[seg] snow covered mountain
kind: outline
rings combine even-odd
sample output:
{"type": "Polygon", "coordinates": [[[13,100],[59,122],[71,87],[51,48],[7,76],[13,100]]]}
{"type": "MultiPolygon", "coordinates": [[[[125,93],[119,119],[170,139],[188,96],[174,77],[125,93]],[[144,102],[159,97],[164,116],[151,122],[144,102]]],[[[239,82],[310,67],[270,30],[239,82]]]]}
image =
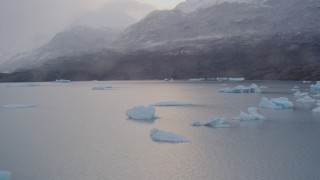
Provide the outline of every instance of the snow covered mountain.
{"type": "Polygon", "coordinates": [[[318,18],[320,15],[320,2],[316,0],[307,0],[303,1],[297,0],[274,0],[260,1],[232,2],[226,2],[203,0],[191,0],[178,5],[174,10],[168,11],[157,11],[150,14],[142,20],[126,29],[120,38],[122,42],[132,48],[147,48],[151,46],[155,46],[172,41],[210,39],[214,39],[229,36],[238,36],[256,34],[263,35],[287,32],[291,33],[315,32],[319,32],[320,26],[318,18]],[[191,12],[190,7],[195,8],[191,12]],[[199,6],[192,6],[196,4],[199,6]]]}

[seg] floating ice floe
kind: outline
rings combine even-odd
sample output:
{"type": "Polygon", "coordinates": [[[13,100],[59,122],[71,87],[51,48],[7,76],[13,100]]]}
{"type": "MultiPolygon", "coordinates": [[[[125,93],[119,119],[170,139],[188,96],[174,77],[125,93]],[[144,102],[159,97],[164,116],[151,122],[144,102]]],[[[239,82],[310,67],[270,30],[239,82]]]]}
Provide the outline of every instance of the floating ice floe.
{"type": "Polygon", "coordinates": [[[68,83],[72,81],[70,80],[62,79],[58,79],[53,82],[60,83],[68,83]]]}
{"type": "Polygon", "coordinates": [[[314,99],[307,95],[303,96],[305,97],[299,98],[295,101],[298,103],[315,103],[316,101],[316,99],[314,99]]]}
{"type": "Polygon", "coordinates": [[[299,89],[299,86],[295,86],[292,88],[296,89],[299,89]]]}
{"type": "Polygon", "coordinates": [[[315,108],[311,111],[314,113],[320,113],[320,107],[316,107],[318,108],[315,108]]]}
{"type": "Polygon", "coordinates": [[[136,106],[138,107],[134,107],[126,111],[126,116],[127,114],[128,118],[138,120],[153,120],[157,118],[155,115],[155,108],[152,106],[136,106]]]}
{"type": "Polygon", "coordinates": [[[254,107],[249,107],[248,109],[248,113],[242,112],[242,110],[239,116],[234,119],[236,119],[240,121],[244,121],[257,120],[265,120],[266,118],[262,115],[257,112],[258,109],[254,107]]]}
{"type": "Polygon", "coordinates": [[[248,87],[241,85],[239,85],[233,88],[224,88],[219,90],[220,93],[260,93],[261,91],[261,89],[255,84],[253,84],[248,87]]]}
{"type": "Polygon", "coordinates": [[[27,83],[23,84],[12,84],[5,86],[8,87],[33,87],[40,86],[40,84],[32,83],[27,83]]]}
{"type": "Polygon", "coordinates": [[[293,92],[299,91],[299,89],[291,89],[291,91],[295,91],[293,92]]]}
{"type": "Polygon", "coordinates": [[[265,97],[263,97],[260,102],[259,105],[261,107],[273,109],[288,109],[293,108],[293,104],[292,102],[288,100],[289,99],[285,97],[275,98],[271,98],[270,100],[265,97]]]}
{"type": "Polygon", "coordinates": [[[310,93],[304,92],[303,93],[298,90],[298,92],[297,90],[294,94],[294,96],[298,98],[301,97],[308,95],[310,93]]]}
{"type": "Polygon", "coordinates": [[[111,87],[108,86],[104,87],[93,87],[92,90],[109,90],[113,88],[111,87]]]}
{"type": "Polygon", "coordinates": [[[9,109],[26,108],[31,108],[39,106],[36,104],[8,104],[6,105],[0,106],[0,108],[9,109]]]}
{"type": "Polygon", "coordinates": [[[219,81],[226,81],[230,79],[228,78],[223,78],[217,77],[216,80],[219,81]]]}
{"type": "Polygon", "coordinates": [[[206,79],[204,78],[193,78],[189,79],[189,81],[204,81],[206,79]]]}
{"type": "Polygon", "coordinates": [[[310,90],[316,92],[320,92],[320,81],[317,81],[316,84],[314,84],[310,85],[310,90]]]}
{"type": "Polygon", "coordinates": [[[165,102],[160,102],[149,105],[152,106],[188,106],[192,105],[192,103],[184,102],[169,101],[165,102]]]}
{"type": "Polygon", "coordinates": [[[190,139],[186,137],[175,133],[163,131],[155,128],[154,128],[150,130],[150,136],[154,141],[171,142],[177,143],[182,142],[190,142],[190,139]]]}
{"type": "Polygon", "coordinates": [[[304,83],[311,83],[311,81],[301,81],[304,83]]]}
{"type": "Polygon", "coordinates": [[[199,121],[192,123],[192,126],[204,126],[218,128],[226,128],[230,127],[230,125],[226,123],[225,119],[227,118],[214,118],[214,119],[207,121],[199,121]]]}
{"type": "Polygon", "coordinates": [[[11,172],[7,171],[0,171],[0,180],[10,180],[11,178],[11,172]]]}
{"type": "Polygon", "coordinates": [[[246,79],[242,77],[238,77],[240,78],[229,78],[229,81],[244,81],[246,79]]]}

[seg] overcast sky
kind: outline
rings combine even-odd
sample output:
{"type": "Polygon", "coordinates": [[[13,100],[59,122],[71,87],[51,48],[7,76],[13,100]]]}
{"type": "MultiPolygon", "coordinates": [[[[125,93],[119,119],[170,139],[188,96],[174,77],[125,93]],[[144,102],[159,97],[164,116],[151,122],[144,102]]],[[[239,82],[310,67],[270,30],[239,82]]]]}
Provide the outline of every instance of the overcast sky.
{"type": "MultiPolygon", "coordinates": [[[[47,38],[48,36],[52,36],[57,32],[62,31],[78,17],[83,14],[100,6],[112,0],[0,0],[0,56],[1,58],[1,53],[19,50],[20,51],[28,50],[28,48],[34,45],[43,43],[47,38]]],[[[154,5],[159,9],[169,9],[175,6],[184,0],[137,0],[137,1],[154,5]]]]}

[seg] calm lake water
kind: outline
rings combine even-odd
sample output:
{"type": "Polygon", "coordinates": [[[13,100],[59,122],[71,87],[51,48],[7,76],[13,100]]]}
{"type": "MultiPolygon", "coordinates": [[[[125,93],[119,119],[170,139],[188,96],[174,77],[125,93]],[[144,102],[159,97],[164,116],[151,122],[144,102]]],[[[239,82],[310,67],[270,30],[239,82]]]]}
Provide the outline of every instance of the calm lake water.
{"type": "Polygon", "coordinates": [[[230,128],[193,127],[189,125],[195,121],[201,121],[208,120],[214,117],[226,117],[230,120],[239,115],[241,111],[246,111],[247,107],[257,107],[262,97],[286,97],[295,102],[291,89],[296,85],[303,91],[308,91],[310,84],[304,84],[297,82],[264,81],[248,82],[181,82],[140,81],[136,82],[78,82],[64,83],[39,83],[41,86],[29,87],[6,87],[10,84],[0,84],[0,105],[13,104],[38,104],[39,107],[15,109],[0,109],[0,170],[11,171],[13,180],[110,180],[142,180],[146,179],[159,180],[264,180],[318,180],[320,176],[320,117],[313,114],[311,110],[316,105],[298,105],[289,110],[275,110],[259,108],[260,113],[268,119],[261,121],[239,122],[233,120],[230,128]],[[194,103],[194,106],[178,107],[156,107],[156,115],[161,118],[152,122],[128,120],[125,114],[127,109],[140,105],[147,105],[162,101],[178,101],[194,103]],[[153,128],[178,133],[186,136],[192,140],[188,143],[161,143],[152,141],[148,132],[153,128]],[[232,87],[240,84],[249,85],[253,83],[268,87],[259,94],[222,94],[217,91],[221,88],[232,87]],[[98,91],[91,90],[97,86],[112,86],[112,90],[98,91]]]}

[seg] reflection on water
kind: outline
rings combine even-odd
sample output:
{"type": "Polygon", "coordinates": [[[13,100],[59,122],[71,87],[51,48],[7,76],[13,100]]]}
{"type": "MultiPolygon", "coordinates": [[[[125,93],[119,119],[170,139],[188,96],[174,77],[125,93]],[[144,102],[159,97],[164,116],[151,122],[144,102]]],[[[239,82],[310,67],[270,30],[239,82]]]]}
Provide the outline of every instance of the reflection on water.
{"type": "Polygon", "coordinates": [[[0,105],[20,103],[28,104],[37,103],[39,107],[23,109],[0,109],[0,170],[10,171],[13,179],[17,180],[98,179],[177,179],[185,180],[189,179],[260,180],[278,179],[285,180],[319,179],[320,154],[320,117],[310,112],[315,105],[296,105],[293,109],[285,110],[276,110],[259,108],[259,113],[268,118],[263,121],[238,122],[233,119],[239,115],[240,111],[246,111],[248,107],[258,107],[261,97],[273,98],[284,96],[295,103],[295,99],[291,90],[294,86],[298,86],[302,89],[308,89],[310,84],[304,84],[297,82],[258,81],[253,83],[268,87],[260,94],[218,94],[219,88],[232,87],[241,84],[248,86],[253,82],[212,82],[170,82],[144,81],[139,82],[74,82],[65,84],[49,83],[39,83],[39,86],[29,87],[7,87],[8,84],[0,84],[0,105]],[[145,105],[165,101],[191,102],[194,106],[176,107],[156,107],[156,116],[161,117],[154,121],[145,121],[129,120],[125,114],[126,110],[134,106],[145,105]],[[154,143],[148,134],[153,127],[170,132],[180,133],[190,138],[192,142],[180,144],[164,143],[154,143]],[[193,122],[210,120],[215,117],[226,117],[231,126],[230,128],[219,128],[197,127],[190,126],[193,122]],[[93,91],[91,87],[101,87],[103,86],[113,87],[111,91],[93,91]]]}

